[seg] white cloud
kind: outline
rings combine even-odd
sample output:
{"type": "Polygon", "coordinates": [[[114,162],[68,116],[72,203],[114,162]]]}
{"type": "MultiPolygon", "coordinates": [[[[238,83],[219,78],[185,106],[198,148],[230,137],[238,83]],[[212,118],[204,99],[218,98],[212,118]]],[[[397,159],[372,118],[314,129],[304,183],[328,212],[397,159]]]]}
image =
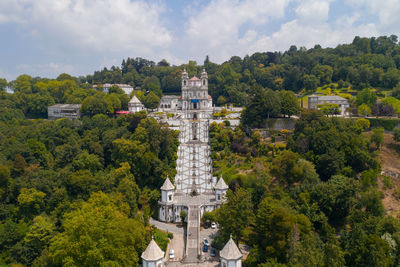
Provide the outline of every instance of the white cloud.
{"type": "Polygon", "coordinates": [[[186,30],[186,38],[185,43],[190,44],[190,52],[203,55],[210,54],[213,60],[220,61],[228,59],[230,56],[243,53],[246,49],[247,43],[255,39],[257,34],[252,28],[266,23],[272,19],[283,18],[285,9],[291,0],[257,0],[253,1],[247,0],[242,1],[234,0],[212,0],[209,5],[192,15],[189,20],[186,30]],[[240,32],[240,27],[250,27],[245,33],[243,37],[239,36],[240,32]]]}
{"type": "MultiPolygon", "coordinates": [[[[277,1],[259,1],[255,4],[248,0],[240,1],[214,0],[207,6],[191,17],[187,29],[187,40],[191,45],[192,53],[202,52],[202,56],[208,54],[213,61],[220,62],[227,60],[234,55],[242,56],[256,52],[273,51],[285,51],[292,45],[310,47],[319,44],[325,47],[334,47],[340,43],[351,42],[355,35],[368,36],[380,35],[378,27],[375,23],[355,24],[360,18],[360,14],[356,12],[337,18],[337,13],[331,20],[330,7],[334,0],[309,0],[301,1],[297,0],[277,1]],[[278,30],[268,35],[261,32],[259,24],[267,28],[269,22],[284,18],[286,13],[290,12],[287,8],[293,8],[295,16],[292,20],[283,22],[278,30]],[[240,29],[245,24],[248,28],[241,37],[240,29]]],[[[362,0],[347,0],[351,1],[364,1],[362,0]]]]}
{"type": "Polygon", "coordinates": [[[309,0],[305,1],[302,1],[296,9],[296,15],[297,13],[299,19],[309,22],[316,23],[319,21],[326,21],[328,18],[331,0],[309,0]]]}
{"type": "Polygon", "coordinates": [[[376,22],[382,34],[399,33],[398,26],[400,23],[400,18],[398,14],[400,13],[400,4],[398,0],[383,0],[385,1],[379,0],[345,0],[346,4],[350,6],[358,9],[365,8],[364,17],[368,18],[372,15],[377,15],[380,20],[376,22]]]}
{"type": "Polygon", "coordinates": [[[86,0],[2,0],[0,6],[0,23],[14,22],[19,24],[28,32],[43,42],[43,46],[49,47],[49,44],[54,44],[53,49],[59,54],[59,47],[66,48],[74,47],[75,51],[80,50],[106,52],[129,52],[146,56],[151,55],[156,48],[170,46],[173,37],[160,21],[160,15],[163,11],[162,5],[148,3],[144,1],[116,0],[100,0],[96,1],[86,0]]]}
{"type": "Polygon", "coordinates": [[[20,64],[16,66],[16,69],[21,73],[19,74],[25,73],[34,76],[45,73],[47,74],[47,76],[53,77],[57,77],[59,74],[64,73],[68,73],[72,75],[77,75],[75,76],[83,75],[81,66],[66,64],[51,62],[50,63],[40,64],[20,64]]]}

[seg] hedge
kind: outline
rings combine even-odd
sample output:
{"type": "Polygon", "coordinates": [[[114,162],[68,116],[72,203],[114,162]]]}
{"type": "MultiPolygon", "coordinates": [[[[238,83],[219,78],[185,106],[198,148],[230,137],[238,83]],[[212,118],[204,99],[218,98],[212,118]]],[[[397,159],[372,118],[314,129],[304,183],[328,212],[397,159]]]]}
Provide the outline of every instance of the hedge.
{"type": "Polygon", "coordinates": [[[399,123],[399,119],[394,119],[376,118],[368,118],[368,119],[370,122],[370,126],[371,128],[382,127],[386,130],[388,131],[392,131],[399,123]]]}

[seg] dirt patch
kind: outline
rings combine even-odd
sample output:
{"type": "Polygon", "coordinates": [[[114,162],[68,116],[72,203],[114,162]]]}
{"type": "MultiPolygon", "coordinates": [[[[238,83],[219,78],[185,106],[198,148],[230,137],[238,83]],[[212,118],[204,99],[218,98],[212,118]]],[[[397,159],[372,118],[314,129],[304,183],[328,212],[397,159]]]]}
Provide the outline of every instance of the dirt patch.
{"type": "Polygon", "coordinates": [[[400,159],[399,144],[395,143],[393,139],[393,135],[385,133],[384,142],[380,149],[379,154],[379,159],[381,166],[382,172],[378,179],[378,187],[381,192],[383,192],[384,197],[383,197],[382,201],[387,213],[395,217],[400,217],[400,159]]]}

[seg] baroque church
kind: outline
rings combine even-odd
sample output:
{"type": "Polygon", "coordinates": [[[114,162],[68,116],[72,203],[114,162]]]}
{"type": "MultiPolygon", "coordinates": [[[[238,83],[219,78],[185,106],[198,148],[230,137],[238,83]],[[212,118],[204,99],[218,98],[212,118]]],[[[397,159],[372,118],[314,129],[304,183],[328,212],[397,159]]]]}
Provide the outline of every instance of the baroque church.
{"type": "Polygon", "coordinates": [[[177,174],[174,180],[174,185],[168,177],[161,188],[161,198],[159,202],[159,220],[166,222],[177,222],[181,221],[180,214],[182,210],[188,211],[188,205],[198,205],[201,211],[201,215],[206,211],[211,211],[220,206],[224,199],[225,194],[228,188],[221,176],[217,183],[217,178],[213,177],[212,168],[212,161],[210,156],[209,133],[209,121],[212,116],[212,100],[208,93],[208,77],[204,68],[200,78],[195,77],[189,78],[185,69],[182,74],[182,93],[179,99],[182,112],[179,129],[180,129],[177,165],[177,174]]]}

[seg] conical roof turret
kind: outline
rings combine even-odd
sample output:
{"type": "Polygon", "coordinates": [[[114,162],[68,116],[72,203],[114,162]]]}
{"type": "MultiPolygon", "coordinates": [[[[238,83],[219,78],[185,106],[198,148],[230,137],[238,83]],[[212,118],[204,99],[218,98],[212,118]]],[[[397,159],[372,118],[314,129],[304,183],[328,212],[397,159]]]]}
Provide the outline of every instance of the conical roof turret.
{"type": "Polygon", "coordinates": [[[141,258],[146,261],[157,261],[163,258],[164,257],[164,253],[154,240],[152,236],[152,239],[145,251],[142,253],[141,258]]]}
{"type": "Polygon", "coordinates": [[[132,99],[128,102],[131,104],[142,104],[138,98],[137,99],[136,95],[133,95],[132,99]]]}
{"type": "Polygon", "coordinates": [[[220,253],[220,257],[227,260],[237,260],[241,258],[243,256],[238,247],[232,239],[232,235],[231,235],[229,240],[225,245],[223,249],[222,249],[220,253]]]}
{"type": "Polygon", "coordinates": [[[222,176],[221,174],[220,178],[215,186],[215,189],[221,190],[225,190],[229,189],[229,188],[222,177],[222,176]]]}
{"type": "Polygon", "coordinates": [[[168,176],[167,177],[164,182],[164,183],[160,189],[163,190],[168,191],[170,190],[174,190],[175,189],[173,184],[171,182],[168,176]]]}

